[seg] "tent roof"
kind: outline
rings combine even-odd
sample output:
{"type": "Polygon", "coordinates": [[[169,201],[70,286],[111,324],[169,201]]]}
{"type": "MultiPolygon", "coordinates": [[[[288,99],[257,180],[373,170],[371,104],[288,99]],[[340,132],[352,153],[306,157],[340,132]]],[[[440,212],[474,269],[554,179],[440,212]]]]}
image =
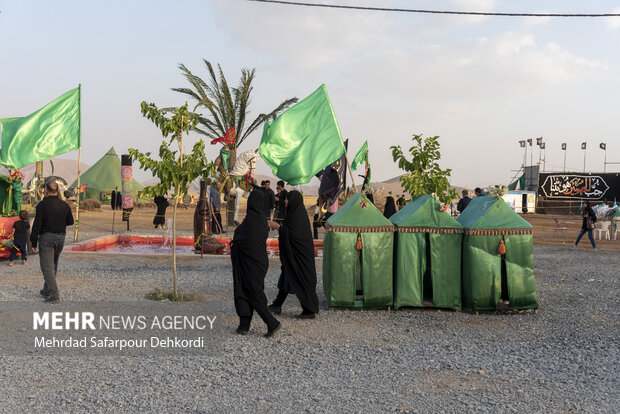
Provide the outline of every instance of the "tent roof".
{"type": "Polygon", "coordinates": [[[429,194],[419,196],[409,203],[390,218],[390,221],[397,226],[406,227],[422,227],[445,228],[462,228],[462,225],[452,218],[448,212],[443,212],[439,210],[441,203],[429,194]]]}
{"type": "Polygon", "coordinates": [[[469,204],[456,220],[465,228],[474,229],[522,229],[531,228],[533,226],[511,209],[502,198],[496,199],[492,196],[487,196],[483,197],[474,197],[469,204]]]}
{"type": "MultiPolygon", "coordinates": [[[[80,176],[80,185],[88,184],[88,188],[103,190],[121,190],[121,176],[120,172],[121,166],[121,162],[119,157],[113,147],[92,166],[80,176]]],[[[144,187],[133,178],[133,190],[136,191],[142,190],[144,187]]],[[[77,180],[71,184],[70,188],[75,188],[77,185],[77,180]]]]}
{"type": "Polygon", "coordinates": [[[326,221],[332,226],[370,227],[381,226],[392,226],[392,223],[380,213],[374,205],[361,193],[356,193],[331,217],[326,221]],[[366,207],[361,207],[363,203],[366,207]]]}

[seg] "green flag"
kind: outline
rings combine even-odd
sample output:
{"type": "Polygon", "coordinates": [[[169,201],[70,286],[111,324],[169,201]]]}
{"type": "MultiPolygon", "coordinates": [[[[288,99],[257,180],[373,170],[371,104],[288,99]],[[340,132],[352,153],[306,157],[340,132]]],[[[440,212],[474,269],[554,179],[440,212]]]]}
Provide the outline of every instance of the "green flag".
{"type": "Polygon", "coordinates": [[[361,148],[360,148],[356,154],[356,155],[351,164],[351,170],[355,171],[359,165],[363,164],[363,163],[367,162],[368,158],[368,145],[367,141],[365,141],[361,148]]]}
{"type": "Polygon", "coordinates": [[[21,168],[27,165],[53,157],[79,148],[81,144],[80,139],[80,86],[67,92],[41,109],[25,117],[0,119],[0,164],[10,168],[21,168]]]}
{"type": "Polygon", "coordinates": [[[291,185],[296,185],[308,183],[312,177],[327,166],[341,157],[345,151],[341,135],[325,85],[321,85],[315,92],[284,112],[272,122],[266,122],[259,150],[260,155],[271,168],[274,174],[291,185]]]}

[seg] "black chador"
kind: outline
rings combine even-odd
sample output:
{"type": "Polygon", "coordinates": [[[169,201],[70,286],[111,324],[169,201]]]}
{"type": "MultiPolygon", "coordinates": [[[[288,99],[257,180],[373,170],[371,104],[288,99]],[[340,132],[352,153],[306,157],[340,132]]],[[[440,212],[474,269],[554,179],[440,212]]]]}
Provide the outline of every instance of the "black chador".
{"type": "Polygon", "coordinates": [[[386,196],[386,201],[384,209],[384,217],[389,218],[396,213],[396,208],[394,199],[392,196],[388,196],[387,198],[386,196]]]}
{"type": "Polygon", "coordinates": [[[302,193],[295,191],[290,191],[287,196],[287,203],[285,219],[279,230],[279,247],[282,266],[282,273],[278,286],[280,290],[278,297],[270,307],[277,313],[289,292],[293,291],[300,301],[303,311],[299,318],[313,318],[319,311],[319,305],[316,290],[317,281],[312,233],[309,218],[304,206],[302,193]]]}
{"type": "Polygon", "coordinates": [[[237,333],[246,334],[249,330],[254,310],[267,325],[268,332],[266,336],[270,336],[282,325],[272,315],[267,306],[267,299],[264,292],[264,281],[269,265],[266,247],[266,242],[268,235],[268,228],[264,213],[267,203],[264,194],[260,191],[254,190],[249,195],[247,205],[247,214],[242,223],[236,228],[231,245],[231,258],[233,270],[234,292],[235,307],[240,320],[237,333]]]}
{"type": "Polygon", "coordinates": [[[169,205],[168,201],[165,197],[161,196],[155,196],[154,201],[157,207],[157,211],[155,216],[153,220],[154,227],[165,225],[165,216],[166,210],[169,205]]]}

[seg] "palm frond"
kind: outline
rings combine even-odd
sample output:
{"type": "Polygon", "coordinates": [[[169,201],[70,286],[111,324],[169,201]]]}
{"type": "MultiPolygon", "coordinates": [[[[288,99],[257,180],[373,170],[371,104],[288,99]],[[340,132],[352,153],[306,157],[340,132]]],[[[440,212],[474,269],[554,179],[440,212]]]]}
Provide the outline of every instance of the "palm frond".
{"type": "Polygon", "coordinates": [[[276,108],[268,114],[259,114],[257,118],[252,122],[238,141],[237,145],[241,144],[247,137],[250,134],[266,121],[269,120],[274,120],[279,114],[298,101],[298,98],[294,97],[284,101],[276,108]]]}

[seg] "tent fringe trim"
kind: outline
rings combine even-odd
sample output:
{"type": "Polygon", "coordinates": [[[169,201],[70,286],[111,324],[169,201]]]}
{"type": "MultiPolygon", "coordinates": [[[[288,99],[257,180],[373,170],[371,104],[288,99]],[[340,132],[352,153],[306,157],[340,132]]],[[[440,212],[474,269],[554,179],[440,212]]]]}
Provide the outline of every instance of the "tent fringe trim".
{"type": "Polygon", "coordinates": [[[529,235],[533,234],[532,229],[464,229],[465,235],[478,235],[487,236],[510,235],[529,235]]]}
{"type": "Polygon", "coordinates": [[[396,229],[397,232],[406,233],[425,233],[448,234],[462,234],[464,229],[460,228],[438,228],[432,227],[410,226],[398,226],[396,229]]]}
{"type": "Polygon", "coordinates": [[[361,233],[368,233],[389,232],[395,232],[394,226],[374,226],[366,227],[344,226],[329,226],[328,230],[336,232],[361,233]]]}

